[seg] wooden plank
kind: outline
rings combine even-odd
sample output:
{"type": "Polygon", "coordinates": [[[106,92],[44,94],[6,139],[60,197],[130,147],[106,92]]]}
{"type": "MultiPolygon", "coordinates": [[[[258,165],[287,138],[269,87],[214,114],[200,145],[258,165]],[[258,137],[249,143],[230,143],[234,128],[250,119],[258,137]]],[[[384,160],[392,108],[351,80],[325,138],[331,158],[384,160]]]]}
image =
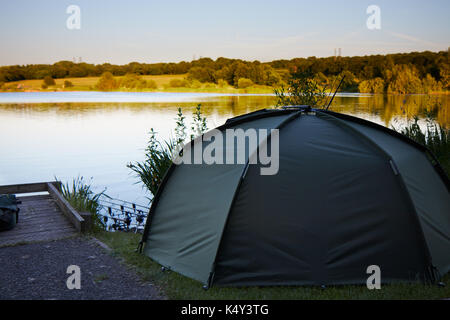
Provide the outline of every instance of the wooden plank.
{"type": "Polygon", "coordinates": [[[21,201],[23,205],[30,202],[41,201],[45,199],[51,199],[51,198],[48,194],[34,195],[28,195],[24,196],[20,194],[18,194],[17,197],[17,199],[21,201]]]}
{"type": "Polygon", "coordinates": [[[65,217],[59,214],[58,215],[46,216],[31,216],[33,217],[28,216],[20,218],[19,221],[18,226],[23,223],[24,224],[34,224],[55,223],[72,225],[65,217]]]}
{"type": "Polygon", "coordinates": [[[51,226],[47,225],[34,226],[29,228],[17,229],[10,230],[10,232],[4,230],[0,236],[0,243],[10,238],[16,238],[25,237],[29,235],[31,236],[34,234],[47,232],[48,233],[59,231],[69,231],[76,232],[72,225],[68,224],[60,224],[62,225],[56,224],[51,226]]]}
{"type": "Polygon", "coordinates": [[[52,196],[58,206],[65,215],[72,223],[79,232],[85,232],[85,221],[80,215],[62,196],[54,185],[50,183],[47,184],[49,194],[52,196]]]}
{"type": "Polygon", "coordinates": [[[31,202],[26,204],[20,204],[18,205],[21,210],[26,211],[43,211],[48,209],[51,210],[59,210],[57,205],[55,201],[52,199],[48,201],[31,202]]]}
{"type": "Polygon", "coordinates": [[[59,212],[54,212],[52,213],[45,214],[29,215],[24,215],[20,216],[19,214],[19,222],[28,221],[42,220],[44,221],[57,219],[66,221],[66,218],[62,216],[61,217],[59,212]]]}
{"type": "MultiPolygon", "coordinates": [[[[58,190],[59,184],[55,183],[48,183],[46,187],[49,194],[45,195],[37,195],[20,197],[21,203],[19,206],[20,210],[19,217],[19,222],[14,229],[0,233],[0,247],[5,246],[38,241],[42,241],[55,240],[70,237],[78,234],[77,230],[83,230],[83,225],[82,217],[67,203],[58,190]],[[69,218],[77,220],[75,222],[69,218]]],[[[30,188],[26,187],[29,189],[19,188],[29,193],[30,188]]],[[[31,188],[37,188],[36,186],[31,188]]]]}
{"type": "Polygon", "coordinates": [[[21,210],[19,214],[19,218],[33,217],[44,216],[51,216],[58,215],[60,214],[60,210],[58,208],[54,208],[48,209],[50,208],[44,209],[41,208],[36,210],[35,209],[23,210],[21,210]]]}
{"type": "Polygon", "coordinates": [[[34,220],[27,220],[23,221],[23,224],[19,219],[19,222],[14,229],[7,231],[3,231],[0,235],[0,237],[5,234],[13,232],[18,232],[25,229],[30,230],[31,233],[34,230],[40,230],[45,228],[50,229],[54,227],[55,226],[73,226],[68,220],[61,216],[62,220],[57,218],[56,219],[34,220]]]}
{"type": "Polygon", "coordinates": [[[0,194],[15,194],[26,193],[41,192],[48,191],[48,185],[52,185],[58,187],[56,188],[60,188],[61,183],[56,181],[54,182],[44,182],[34,183],[22,184],[8,185],[0,186],[0,194]]]}
{"type": "Polygon", "coordinates": [[[52,201],[45,201],[47,202],[42,201],[38,202],[31,202],[28,204],[22,205],[24,204],[19,204],[19,208],[24,211],[36,211],[55,210],[59,210],[58,207],[54,201],[55,200],[50,200],[52,201]]]}
{"type": "Polygon", "coordinates": [[[24,243],[40,241],[45,241],[62,239],[74,236],[78,234],[75,229],[72,227],[67,229],[50,232],[45,232],[37,233],[30,235],[22,236],[3,240],[5,241],[0,241],[0,247],[5,246],[12,245],[20,243],[24,243]]]}

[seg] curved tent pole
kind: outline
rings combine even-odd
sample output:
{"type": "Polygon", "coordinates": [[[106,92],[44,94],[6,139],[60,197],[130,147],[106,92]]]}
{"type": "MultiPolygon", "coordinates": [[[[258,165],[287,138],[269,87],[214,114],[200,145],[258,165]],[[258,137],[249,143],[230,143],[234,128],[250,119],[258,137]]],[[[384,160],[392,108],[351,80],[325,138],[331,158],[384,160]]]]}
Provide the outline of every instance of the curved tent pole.
{"type": "MultiPolygon", "coordinates": [[[[161,194],[169,178],[176,166],[173,162],[165,174],[157,191],[154,197],[148,213],[142,237],[140,241],[136,250],[137,252],[142,253],[144,244],[146,243],[150,229],[155,209],[159,200],[161,194]]],[[[223,130],[240,123],[246,122],[250,120],[254,120],[267,117],[274,115],[289,114],[293,112],[293,110],[265,109],[262,109],[251,113],[235,117],[227,120],[226,123],[216,128],[216,130],[223,130]]],[[[193,143],[194,139],[188,143],[193,143]]],[[[198,139],[204,135],[195,138],[198,139]]]]}
{"type": "Polygon", "coordinates": [[[341,126],[345,127],[349,131],[355,133],[357,137],[361,140],[363,140],[376,147],[376,150],[383,155],[391,166],[393,173],[397,178],[401,189],[406,199],[405,200],[408,205],[413,213],[412,217],[416,224],[416,227],[421,237],[424,248],[424,252],[428,263],[426,270],[424,270],[424,277],[428,277],[431,282],[435,282],[439,276],[436,277],[436,273],[435,268],[432,263],[432,256],[421,225],[418,212],[417,211],[410,194],[403,177],[396,167],[393,157],[386,151],[382,148],[369,137],[365,134],[354,128],[350,126],[342,120],[328,113],[318,110],[317,113],[323,115],[327,116],[338,122],[341,126]]]}
{"type": "MultiPolygon", "coordinates": [[[[228,223],[230,214],[242,183],[244,181],[249,165],[249,160],[253,155],[258,153],[259,149],[259,144],[258,147],[253,154],[249,156],[240,177],[238,185],[237,185],[231,202],[228,211],[226,220],[221,233],[219,242],[211,269],[210,275],[209,276],[207,285],[204,286],[204,289],[208,289],[212,285],[214,278],[216,264],[226,227],[228,223]]],[[[302,108],[301,110],[291,109],[290,113],[295,110],[293,114],[279,124],[275,129],[279,129],[298,117],[305,111],[302,108]]],[[[271,135],[267,135],[266,141],[270,139],[271,135]]]]}
{"type": "Polygon", "coordinates": [[[331,111],[327,110],[316,110],[333,116],[336,118],[347,120],[379,130],[394,137],[398,138],[407,143],[415,147],[429,155],[436,164],[431,163],[433,167],[441,178],[448,191],[450,192],[450,180],[439,161],[433,153],[425,146],[398,132],[370,121],[359,118],[345,114],[331,111]]]}

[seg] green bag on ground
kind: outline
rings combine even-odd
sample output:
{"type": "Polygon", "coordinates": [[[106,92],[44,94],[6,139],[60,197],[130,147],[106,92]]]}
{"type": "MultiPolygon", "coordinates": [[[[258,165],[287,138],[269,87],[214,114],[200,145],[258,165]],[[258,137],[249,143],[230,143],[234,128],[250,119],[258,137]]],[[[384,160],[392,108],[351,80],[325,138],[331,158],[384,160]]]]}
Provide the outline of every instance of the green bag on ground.
{"type": "Polygon", "coordinates": [[[19,209],[17,205],[17,200],[15,195],[0,195],[0,231],[10,230],[10,229],[14,228],[18,221],[18,217],[19,209]]]}

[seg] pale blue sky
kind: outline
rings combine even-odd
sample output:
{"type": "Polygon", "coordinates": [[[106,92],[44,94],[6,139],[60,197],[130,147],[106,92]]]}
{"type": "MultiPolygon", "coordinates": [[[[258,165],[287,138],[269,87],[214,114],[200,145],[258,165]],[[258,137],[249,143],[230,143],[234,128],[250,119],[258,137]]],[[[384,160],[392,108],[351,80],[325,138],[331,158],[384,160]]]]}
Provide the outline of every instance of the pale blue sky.
{"type": "Polygon", "coordinates": [[[341,47],[343,56],[378,54],[429,50],[433,51],[446,50],[450,45],[450,0],[389,0],[316,0],[312,1],[290,0],[227,1],[201,0],[180,1],[170,0],[126,0],[121,1],[109,0],[0,0],[0,65],[43,63],[48,63],[80,57],[86,62],[124,64],[134,61],[151,62],[189,61],[198,56],[216,58],[222,56],[232,58],[266,61],[285,58],[334,55],[334,48],[341,47]],[[371,3],[381,7],[381,30],[368,30],[366,26],[366,9],[371,3]],[[67,30],[66,25],[67,15],[66,8],[73,3],[81,8],[81,30],[67,30]]]}

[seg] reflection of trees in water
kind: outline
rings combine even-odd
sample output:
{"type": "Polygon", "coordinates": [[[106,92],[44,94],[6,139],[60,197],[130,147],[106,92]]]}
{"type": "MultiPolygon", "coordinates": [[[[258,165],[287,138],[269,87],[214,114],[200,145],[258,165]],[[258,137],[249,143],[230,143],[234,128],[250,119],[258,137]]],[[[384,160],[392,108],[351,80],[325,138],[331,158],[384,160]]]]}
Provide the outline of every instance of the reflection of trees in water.
{"type": "MultiPolygon", "coordinates": [[[[222,96],[206,98],[200,98],[195,101],[147,103],[55,103],[33,104],[0,104],[0,111],[24,112],[29,113],[51,113],[61,116],[76,116],[83,114],[106,112],[117,110],[126,110],[133,113],[154,112],[166,114],[171,117],[176,114],[178,106],[182,108],[184,114],[189,115],[194,112],[198,103],[202,103],[202,110],[205,116],[209,117],[213,116],[223,118],[228,118],[261,109],[273,107],[276,101],[275,96],[222,96]]],[[[395,119],[411,120],[416,115],[422,118],[430,113],[440,125],[450,127],[450,112],[449,108],[450,96],[446,95],[385,95],[361,96],[354,95],[343,97],[336,97],[330,110],[356,115],[362,117],[366,114],[378,117],[386,126],[390,126],[395,119]]]]}
{"type": "Polygon", "coordinates": [[[399,118],[407,120],[412,120],[416,115],[423,119],[427,114],[435,118],[440,125],[449,127],[450,123],[450,118],[449,103],[450,97],[446,96],[428,95],[375,95],[368,97],[338,97],[332,110],[351,114],[358,113],[366,113],[378,116],[383,122],[385,126],[389,126],[395,118],[399,118]]]}

